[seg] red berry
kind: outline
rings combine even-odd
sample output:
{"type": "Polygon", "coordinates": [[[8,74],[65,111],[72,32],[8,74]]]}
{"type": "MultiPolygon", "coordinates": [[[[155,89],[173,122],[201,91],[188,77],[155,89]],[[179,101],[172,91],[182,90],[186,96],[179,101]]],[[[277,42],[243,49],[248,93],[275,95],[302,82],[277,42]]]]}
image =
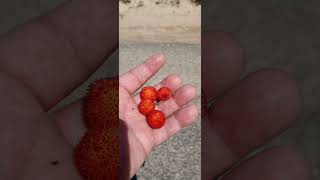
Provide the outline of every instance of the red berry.
{"type": "Polygon", "coordinates": [[[138,106],[139,112],[145,115],[147,115],[155,109],[155,105],[154,101],[153,101],[149,99],[145,99],[141,100],[141,101],[138,106]]]}
{"type": "Polygon", "coordinates": [[[89,129],[78,145],[75,147],[73,156],[75,165],[80,174],[84,179],[93,180],[103,180],[107,179],[112,180],[118,180],[119,176],[119,131],[117,127],[112,129],[89,129]]]}
{"type": "Polygon", "coordinates": [[[99,80],[90,85],[87,95],[84,102],[83,109],[83,114],[85,123],[87,128],[100,127],[117,127],[119,119],[118,120],[119,96],[119,85],[118,76],[113,78],[107,78],[99,80]]]}
{"type": "Polygon", "coordinates": [[[172,95],[172,92],[170,88],[166,87],[162,87],[158,90],[157,95],[158,102],[159,101],[164,101],[170,99],[172,95]]]}
{"type": "Polygon", "coordinates": [[[165,121],[165,116],[163,112],[156,110],[155,110],[150,113],[149,114],[147,117],[147,122],[151,128],[155,129],[159,129],[160,128],[164,125],[165,121]]]}
{"type": "Polygon", "coordinates": [[[148,86],[149,87],[145,87],[141,90],[140,95],[141,100],[148,99],[153,100],[151,101],[155,101],[157,98],[157,91],[154,87],[148,86]]]}

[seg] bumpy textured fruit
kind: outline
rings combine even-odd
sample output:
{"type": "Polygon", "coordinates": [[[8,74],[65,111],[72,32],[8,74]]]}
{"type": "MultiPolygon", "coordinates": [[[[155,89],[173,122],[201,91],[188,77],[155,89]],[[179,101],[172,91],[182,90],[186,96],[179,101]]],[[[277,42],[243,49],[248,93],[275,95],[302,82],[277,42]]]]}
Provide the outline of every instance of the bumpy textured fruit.
{"type": "Polygon", "coordinates": [[[118,112],[119,104],[118,106],[119,98],[119,91],[118,89],[119,85],[118,76],[113,78],[109,78],[98,80],[90,86],[86,97],[84,102],[83,109],[83,114],[85,123],[88,128],[101,127],[99,128],[106,127],[113,127],[118,126],[118,112]]]}
{"type": "Polygon", "coordinates": [[[156,110],[155,110],[150,113],[149,114],[147,117],[147,122],[150,127],[154,129],[158,129],[162,127],[164,125],[165,121],[165,116],[163,112],[156,110]]]}
{"type": "Polygon", "coordinates": [[[82,177],[87,180],[118,180],[119,176],[119,132],[117,127],[113,129],[89,129],[89,130],[82,139],[80,143],[76,147],[74,151],[74,161],[75,165],[79,172],[82,177]]]}
{"type": "Polygon", "coordinates": [[[170,99],[172,95],[172,92],[170,88],[166,87],[161,87],[157,92],[157,100],[160,101],[164,101],[170,99]]]}
{"type": "Polygon", "coordinates": [[[155,105],[154,101],[153,101],[149,99],[144,99],[143,101],[142,99],[138,106],[139,112],[145,115],[147,115],[154,110],[155,110],[155,105]]]}
{"type": "Polygon", "coordinates": [[[149,99],[153,101],[155,101],[157,98],[157,91],[154,87],[148,86],[146,87],[145,87],[141,90],[140,95],[141,100],[149,99]]]}

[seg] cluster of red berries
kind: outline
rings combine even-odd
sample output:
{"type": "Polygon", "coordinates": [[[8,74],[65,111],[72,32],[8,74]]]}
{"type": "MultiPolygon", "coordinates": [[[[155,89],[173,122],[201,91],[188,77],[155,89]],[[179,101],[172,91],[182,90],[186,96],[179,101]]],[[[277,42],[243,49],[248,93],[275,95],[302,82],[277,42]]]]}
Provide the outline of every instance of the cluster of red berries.
{"type": "Polygon", "coordinates": [[[90,86],[89,90],[83,104],[83,111],[84,123],[88,130],[82,138],[79,144],[75,147],[73,156],[75,165],[82,177],[87,180],[119,180],[119,123],[118,114],[119,84],[118,77],[113,78],[109,78],[98,80],[90,86]]]}
{"type": "MultiPolygon", "coordinates": [[[[75,165],[82,177],[87,180],[115,180],[119,179],[119,119],[118,115],[119,101],[119,84],[118,77],[98,80],[90,86],[83,105],[83,111],[84,123],[88,130],[82,138],[79,144],[75,147],[73,156],[74,158],[75,165]]],[[[144,87],[140,94],[141,100],[139,107],[139,111],[147,117],[147,122],[151,128],[161,128],[165,122],[165,117],[164,113],[155,109],[156,100],[158,102],[168,100],[172,94],[170,88],[164,87],[160,88],[158,91],[152,87],[144,87]]]]}
{"type": "Polygon", "coordinates": [[[140,97],[141,101],[138,106],[139,112],[146,116],[147,122],[150,127],[154,129],[158,129],[162,127],[165,123],[165,116],[163,112],[155,109],[156,102],[165,101],[171,98],[172,94],[172,92],[170,88],[166,87],[161,87],[158,91],[153,87],[149,86],[143,88],[140,93],[140,97]]]}

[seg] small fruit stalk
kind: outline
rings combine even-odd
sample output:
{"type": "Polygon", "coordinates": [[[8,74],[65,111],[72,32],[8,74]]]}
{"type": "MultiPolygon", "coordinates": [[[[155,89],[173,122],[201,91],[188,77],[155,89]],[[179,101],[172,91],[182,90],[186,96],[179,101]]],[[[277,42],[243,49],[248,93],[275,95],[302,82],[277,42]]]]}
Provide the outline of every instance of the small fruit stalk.
{"type": "Polygon", "coordinates": [[[140,113],[146,116],[146,120],[148,125],[153,129],[158,129],[164,126],[166,120],[165,118],[165,114],[159,110],[155,110],[155,101],[159,101],[157,102],[169,100],[172,96],[172,91],[170,88],[166,87],[161,87],[158,91],[153,87],[149,86],[142,88],[142,89],[140,93],[141,102],[139,103],[138,108],[140,113]]]}

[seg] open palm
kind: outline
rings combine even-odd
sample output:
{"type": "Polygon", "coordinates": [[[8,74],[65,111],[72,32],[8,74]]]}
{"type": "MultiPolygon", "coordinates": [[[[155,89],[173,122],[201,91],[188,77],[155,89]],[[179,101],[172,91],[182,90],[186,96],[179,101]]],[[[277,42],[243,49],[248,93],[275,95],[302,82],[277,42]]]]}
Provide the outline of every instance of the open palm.
{"type": "Polygon", "coordinates": [[[146,122],[145,116],[139,113],[137,107],[140,101],[139,93],[135,95],[136,91],[164,65],[165,60],[163,55],[155,55],[150,57],[147,61],[134,69],[120,76],[119,81],[120,85],[119,90],[119,117],[127,127],[129,148],[130,170],[130,177],[136,172],[153,148],[167,139],[194,120],[197,114],[197,110],[194,104],[187,105],[196,96],[195,89],[189,85],[182,85],[180,78],[176,75],[169,75],[154,87],[157,89],[163,86],[170,87],[173,91],[173,97],[166,101],[159,103],[155,108],[163,111],[167,118],[164,127],[157,129],[151,129],[146,122]]]}

